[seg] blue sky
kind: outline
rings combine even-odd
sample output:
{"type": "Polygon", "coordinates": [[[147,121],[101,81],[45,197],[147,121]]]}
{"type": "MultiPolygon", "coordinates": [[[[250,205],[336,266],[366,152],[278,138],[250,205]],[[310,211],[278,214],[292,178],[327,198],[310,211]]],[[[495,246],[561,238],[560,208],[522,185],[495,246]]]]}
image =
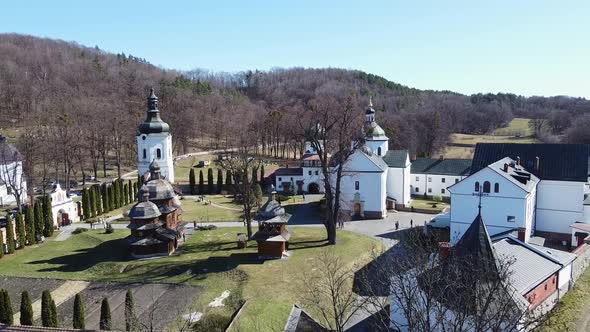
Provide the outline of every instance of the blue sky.
{"type": "Polygon", "coordinates": [[[288,1],[125,1],[7,1],[0,8],[0,32],[14,32],[73,41],[90,46],[96,45],[108,51],[137,55],[161,67],[180,69],[204,68],[219,71],[233,71],[279,67],[338,67],[364,70],[406,85],[423,89],[451,90],[464,93],[489,92],[511,92],[526,95],[565,95],[590,97],[590,1],[501,0],[489,1],[367,1],[288,1]]]}

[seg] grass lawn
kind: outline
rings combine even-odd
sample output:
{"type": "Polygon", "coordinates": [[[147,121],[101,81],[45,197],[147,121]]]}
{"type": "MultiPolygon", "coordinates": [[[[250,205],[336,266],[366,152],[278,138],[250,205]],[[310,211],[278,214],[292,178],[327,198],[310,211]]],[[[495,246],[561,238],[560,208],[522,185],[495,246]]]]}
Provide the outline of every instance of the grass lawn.
{"type": "Polygon", "coordinates": [[[429,200],[421,198],[412,198],[412,203],[411,201],[410,206],[416,208],[442,212],[442,210],[450,206],[448,205],[450,204],[443,202],[436,202],[433,200],[429,200]],[[433,203],[436,203],[436,207],[433,207],[433,203]]]}
{"type": "Polygon", "coordinates": [[[539,331],[541,332],[576,331],[577,322],[588,316],[588,308],[590,305],[588,298],[590,295],[590,269],[587,269],[577,281],[573,289],[568,292],[561,300],[561,301],[552,311],[549,315],[547,320],[540,326],[539,331]]]}
{"type": "Polygon", "coordinates": [[[318,255],[321,250],[331,250],[347,264],[363,264],[368,261],[371,248],[381,246],[381,241],[347,231],[338,231],[338,245],[325,247],[325,230],[321,228],[291,227],[292,235],[290,246],[291,256],[286,260],[258,261],[255,242],[245,249],[237,249],[235,242],[236,233],[243,232],[243,228],[221,228],[210,231],[198,232],[173,256],[141,261],[128,260],[125,237],[129,234],[127,230],[117,230],[112,234],[106,234],[101,230],[94,230],[75,235],[63,242],[50,241],[38,247],[28,247],[12,255],[5,256],[0,262],[0,275],[21,276],[100,281],[136,282],[147,281],[181,283],[204,287],[203,292],[197,301],[195,309],[206,313],[213,312],[230,315],[231,311],[228,307],[210,308],[206,305],[225,290],[243,289],[243,296],[248,302],[238,323],[246,330],[254,324],[268,326],[268,330],[282,329],[292,304],[297,302],[303,285],[299,282],[311,258],[318,255]]]}

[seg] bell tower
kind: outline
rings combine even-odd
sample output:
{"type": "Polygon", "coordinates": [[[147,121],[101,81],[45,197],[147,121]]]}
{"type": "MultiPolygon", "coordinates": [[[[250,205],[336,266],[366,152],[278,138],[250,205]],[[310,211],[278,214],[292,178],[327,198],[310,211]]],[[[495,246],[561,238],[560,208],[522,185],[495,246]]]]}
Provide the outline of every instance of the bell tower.
{"type": "Polygon", "coordinates": [[[161,119],[157,104],[158,100],[152,88],[147,99],[147,115],[145,121],[140,124],[138,128],[136,139],[137,144],[138,162],[137,166],[139,175],[143,175],[149,171],[149,166],[153,161],[157,161],[160,166],[162,176],[171,183],[174,183],[174,174],[172,148],[172,138],[169,125],[161,119]]]}

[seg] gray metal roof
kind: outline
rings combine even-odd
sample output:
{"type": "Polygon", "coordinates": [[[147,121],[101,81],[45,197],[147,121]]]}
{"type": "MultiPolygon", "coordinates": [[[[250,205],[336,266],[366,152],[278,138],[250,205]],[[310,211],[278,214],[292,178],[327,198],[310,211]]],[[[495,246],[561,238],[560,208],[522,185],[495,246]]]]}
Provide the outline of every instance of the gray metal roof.
{"type": "Polygon", "coordinates": [[[561,269],[560,265],[519,243],[509,238],[505,238],[494,243],[494,249],[498,257],[509,260],[512,264],[509,266],[510,272],[510,280],[512,285],[520,294],[524,294],[528,292],[550,276],[561,269]]]}
{"type": "Polygon", "coordinates": [[[408,158],[408,150],[388,150],[383,158],[383,161],[390,167],[398,168],[402,168],[406,166],[406,162],[408,158]]]}
{"type": "Polygon", "coordinates": [[[412,162],[411,169],[411,174],[429,174],[444,175],[465,176],[469,175],[471,163],[471,159],[450,159],[418,158],[412,162]]]}
{"type": "Polygon", "coordinates": [[[589,163],[588,159],[590,150],[589,144],[522,144],[500,143],[478,143],[475,149],[471,173],[472,174],[486,167],[497,160],[505,157],[509,157],[515,160],[520,157],[522,165],[538,177],[543,180],[575,181],[586,182],[589,174],[589,163]],[[535,171],[535,165],[536,157],[539,157],[539,169],[535,171]]]}
{"type": "Polygon", "coordinates": [[[508,157],[506,157],[489,165],[488,168],[491,169],[517,186],[521,188],[527,192],[531,192],[536,186],[539,181],[537,177],[521,166],[516,165],[515,161],[508,157]],[[505,163],[509,165],[507,171],[504,171],[504,167],[505,163]]]}

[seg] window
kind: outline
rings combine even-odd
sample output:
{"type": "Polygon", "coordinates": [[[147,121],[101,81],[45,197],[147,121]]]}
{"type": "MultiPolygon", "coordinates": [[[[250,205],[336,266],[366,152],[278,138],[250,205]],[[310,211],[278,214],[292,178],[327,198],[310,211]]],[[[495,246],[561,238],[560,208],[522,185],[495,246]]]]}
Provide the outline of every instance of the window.
{"type": "Polygon", "coordinates": [[[441,194],[445,194],[445,189],[441,189],[441,194]]]}
{"type": "Polygon", "coordinates": [[[446,183],[446,178],[442,177],[444,178],[441,178],[441,182],[444,183],[446,183]]]}
{"type": "Polygon", "coordinates": [[[143,159],[146,159],[147,157],[147,153],[146,149],[143,149],[143,159]]]}
{"type": "Polygon", "coordinates": [[[420,177],[416,176],[416,182],[419,182],[419,178],[420,177]]]}
{"type": "Polygon", "coordinates": [[[428,193],[432,193],[432,188],[428,188],[428,193]]]}
{"type": "Polygon", "coordinates": [[[489,181],[485,181],[483,185],[483,192],[486,193],[490,193],[491,185],[489,181]]]}
{"type": "Polygon", "coordinates": [[[355,190],[359,190],[360,186],[360,185],[359,181],[355,181],[355,190]]]}
{"type": "Polygon", "coordinates": [[[499,192],[499,183],[495,183],[494,186],[494,192],[497,193],[499,192]]]}
{"type": "Polygon", "coordinates": [[[377,153],[380,157],[381,155],[382,149],[380,148],[382,147],[378,147],[377,153]]]}
{"type": "Polygon", "coordinates": [[[310,171],[312,170],[308,171],[308,175],[312,176],[310,175],[312,175],[312,171],[310,171]]]}
{"type": "Polygon", "coordinates": [[[515,221],[515,216],[507,216],[507,222],[514,223],[515,221]]]}
{"type": "Polygon", "coordinates": [[[157,150],[157,159],[161,159],[162,155],[161,153],[161,149],[159,147],[157,150]]]}
{"type": "Polygon", "coordinates": [[[418,187],[416,187],[415,190],[415,192],[419,192],[420,191],[418,187]]]}
{"type": "Polygon", "coordinates": [[[480,184],[479,182],[475,182],[474,191],[479,192],[480,190],[480,184]]]}
{"type": "Polygon", "coordinates": [[[428,177],[428,182],[432,182],[432,177],[428,177]]]}

